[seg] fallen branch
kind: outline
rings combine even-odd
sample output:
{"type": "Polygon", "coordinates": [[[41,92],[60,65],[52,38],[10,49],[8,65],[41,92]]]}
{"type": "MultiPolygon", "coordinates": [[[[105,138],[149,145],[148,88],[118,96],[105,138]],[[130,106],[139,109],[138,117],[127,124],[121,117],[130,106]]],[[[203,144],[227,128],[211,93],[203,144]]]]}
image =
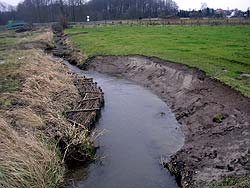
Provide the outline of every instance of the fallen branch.
{"type": "Polygon", "coordinates": [[[101,94],[105,94],[103,92],[97,91],[80,91],[80,93],[90,93],[101,94]]]}
{"type": "Polygon", "coordinates": [[[77,122],[70,119],[67,119],[68,122],[69,120],[69,122],[74,124],[75,125],[79,126],[79,127],[83,128],[83,129],[88,131],[88,129],[83,125],[79,123],[77,123],[77,122]]]}
{"type": "Polygon", "coordinates": [[[83,82],[84,81],[92,81],[93,83],[93,78],[84,78],[83,82]]]}

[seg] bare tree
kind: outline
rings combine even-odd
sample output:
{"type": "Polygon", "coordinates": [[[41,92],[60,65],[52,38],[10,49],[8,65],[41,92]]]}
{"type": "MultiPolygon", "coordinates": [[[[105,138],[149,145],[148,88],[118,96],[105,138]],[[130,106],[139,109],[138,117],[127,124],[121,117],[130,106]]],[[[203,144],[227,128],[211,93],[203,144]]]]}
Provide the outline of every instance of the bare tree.
{"type": "MultiPolygon", "coordinates": [[[[91,20],[118,19],[131,19],[159,17],[166,17],[176,15],[178,8],[177,4],[171,0],[89,0],[91,1],[83,0],[25,0],[18,4],[17,9],[12,11],[15,15],[17,19],[24,20],[30,22],[49,22],[60,21],[65,26],[66,21],[84,21],[87,15],[91,16],[91,20]]],[[[5,23],[10,18],[10,14],[6,14],[6,18],[0,20],[5,23]]]]}

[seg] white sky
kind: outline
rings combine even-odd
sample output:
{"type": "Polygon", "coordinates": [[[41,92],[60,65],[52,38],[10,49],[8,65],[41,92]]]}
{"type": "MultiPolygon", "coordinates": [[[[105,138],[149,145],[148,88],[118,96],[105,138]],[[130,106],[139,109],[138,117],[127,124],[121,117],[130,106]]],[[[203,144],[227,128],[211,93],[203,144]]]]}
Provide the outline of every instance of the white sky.
{"type": "MultiPolygon", "coordinates": [[[[234,9],[236,8],[246,11],[249,6],[250,8],[250,0],[174,0],[178,5],[180,9],[188,10],[189,8],[194,9],[200,9],[201,5],[202,2],[206,2],[209,8],[221,8],[226,9],[229,7],[230,9],[234,9]]],[[[5,2],[12,5],[16,5],[22,0],[0,0],[0,1],[5,2]]]]}
{"type": "Polygon", "coordinates": [[[20,2],[22,1],[20,0],[0,0],[0,2],[4,2],[11,5],[16,5],[20,2]]]}
{"type": "Polygon", "coordinates": [[[188,10],[189,8],[193,9],[197,9],[197,10],[201,8],[201,3],[203,2],[207,3],[208,7],[216,9],[218,8],[227,9],[229,6],[229,9],[233,9],[237,8],[241,10],[246,11],[249,6],[250,8],[250,0],[174,0],[178,5],[180,9],[188,10]]]}

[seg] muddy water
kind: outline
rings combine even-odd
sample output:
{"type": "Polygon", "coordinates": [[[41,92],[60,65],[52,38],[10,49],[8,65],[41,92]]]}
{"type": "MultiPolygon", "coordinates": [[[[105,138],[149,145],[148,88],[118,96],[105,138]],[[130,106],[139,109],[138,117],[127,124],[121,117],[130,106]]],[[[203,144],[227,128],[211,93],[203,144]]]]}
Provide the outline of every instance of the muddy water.
{"type": "Polygon", "coordinates": [[[97,139],[97,143],[101,146],[96,155],[101,158],[87,167],[80,167],[76,169],[68,174],[68,187],[87,188],[178,188],[175,179],[160,164],[161,158],[167,158],[178,150],[183,145],[184,139],[183,135],[173,115],[167,105],[155,95],[148,90],[129,81],[115,77],[94,72],[85,72],[73,66],[67,64],[71,70],[79,75],[91,77],[101,86],[105,94],[105,105],[102,111],[100,120],[96,125],[97,130],[108,130],[105,134],[97,139]]]}

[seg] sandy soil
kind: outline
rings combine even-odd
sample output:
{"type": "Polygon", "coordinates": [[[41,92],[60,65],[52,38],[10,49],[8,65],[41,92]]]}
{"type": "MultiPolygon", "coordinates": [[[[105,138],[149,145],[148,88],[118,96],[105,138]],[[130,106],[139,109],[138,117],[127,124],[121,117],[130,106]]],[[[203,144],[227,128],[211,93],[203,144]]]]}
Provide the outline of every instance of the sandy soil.
{"type": "Polygon", "coordinates": [[[205,75],[202,71],[179,64],[164,61],[157,58],[149,58],[141,56],[103,56],[89,59],[87,68],[105,73],[118,75],[142,85],[152,90],[170,106],[177,119],[182,126],[186,138],[184,147],[174,155],[168,165],[177,170],[181,177],[178,182],[184,187],[208,187],[213,182],[222,180],[226,177],[250,177],[250,99],[243,96],[239,93],[220,82],[212,79],[205,75]]]}

